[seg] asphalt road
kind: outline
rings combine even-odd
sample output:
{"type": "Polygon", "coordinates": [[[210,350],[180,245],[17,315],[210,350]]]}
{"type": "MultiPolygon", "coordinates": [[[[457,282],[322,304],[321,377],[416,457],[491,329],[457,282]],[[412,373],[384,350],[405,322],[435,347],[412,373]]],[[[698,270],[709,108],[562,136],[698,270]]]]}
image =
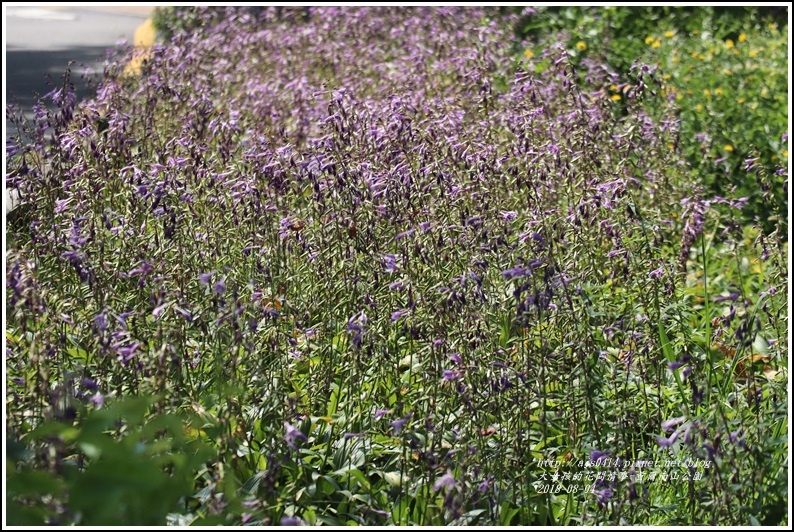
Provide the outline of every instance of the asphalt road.
{"type": "MultiPolygon", "coordinates": [[[[90,94],[82,77],[87,73],[99,80],[103,71],[103,61],[107,50],[114,47],[118,41],[125,40],[131,43],[135,31],[154,10],[152,6],[108,7],[104,6],[60,7],[9,6],[4,9],[6,48],[6,54],[4,78],[6,82],[6,104],[17,102],[26,116],[32,117],[32,108],[39,96],[47,93],[53,88],[48,83],[48,77],[56,84],[60,82],[70,61],[76,61],[72,67],[72,79],[77,89],[78,100],[90,94]]],[[[5,138],[9,139],[16,131],[7,115],[5,138]]]]}

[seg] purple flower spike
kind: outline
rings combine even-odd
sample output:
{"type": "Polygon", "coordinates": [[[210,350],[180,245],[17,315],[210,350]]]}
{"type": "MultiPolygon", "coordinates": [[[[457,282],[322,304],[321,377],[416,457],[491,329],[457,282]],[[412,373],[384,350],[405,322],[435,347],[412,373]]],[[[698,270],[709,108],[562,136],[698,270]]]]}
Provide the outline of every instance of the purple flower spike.
{"type": "Polygon", "coordinates": [[[509,280],[515,278],[521,278],[530,276],[532,272],[530,268],[522,267],[517,267],[509,269],[503,271],[502,275],[505,280],[509,280]]]}
{"type": "Polygon", "coordinates": [[[411,418],[410,412],[406,417],[397,419],[389,423],[389,426],[393,428],[396,434],[400,433],[403,427],[411,418]]]}
{"type": "Polygon", "coordinates": [[[213,272],[207,272],[200,275],[199,278],[202,284],[206,286],[210,281],[213,274],[213,272]]]}
{"type": "Polygon", "coordinates": [[[297,440],[308,441],[308,437],[298,429],[286,421],[285,424],[286,432],[285,439],[290,448],[294,450],[298,450],[297,440]]]}
{"type": "Polygon", "coordinates": [[[434,491],[438,491],[444,488],[454,489],[458,487],[458,484],[454,477],[449,470],[436,481],[433,487],[434,491]]]}
{"type": "Polygon", "coordinates": [[[104,332],[107,328],[107,311],[103,310],[103,311],[95,316],[94,321],[96,325],[100,332],[104,332]]]}
{"type": "Polygon", "coordinates": [[[214,293],[221,295],[226,292],[226,285],[224,280],[220,280],[214,284],[213,289],[214,293]]]}
{"type": "Polygon", "coordinates": [[[443,370],[443,379],[446,381],[450,381],[458,379],[461,377],[460,373],[454,370],[443,370]]]}
{"type": "Polygon", "coordinates": [[[596,494],[598,505],[602,507],[606,505],[613,495],[613,490],[606,488],[607,489],[594,490],[595,495],[596,494]]]}
{"type": "Polygon", "coordinates": [[[667,448],[671,446],[677,439],[679,435],[679,432],[674,432],[669,438],[661,437],[657,437],[657,441],[660,447],[667,448]]]}
{"type": "Polygon", "coordinates": [[[398,272],[397,259],[396,255],[392,254],[388,254],[383,256],[382,260],[385,271],[389,273],[393,273],[398,272]]]}
{"type": "Polygon", "coordinates": [[[398,321],[405,315],[409,313],[409,309],[399,309],[391,314],[391,322],[394,323],[398,321]]]}
{"type": "Polygon", "coordinates": [[[380,419],[387,414],[389,414],[393,411],[385,409],[384,409],[376,409],[374,417],[375,417],[375,421],[380,419]]]}
{"type": "Polygon", "coordinates": [[[664,431],[668,432],[687,419],[684,417],[676,417],[678,418],[673,418],[663,422],[661,426],[664,431]]]}
{"type": "Polygon", "coordinates": [[[104,397],[101,393],[97,392],[89,399],[91,403],[98,408],[102,407],[104,403],[104,397]]]}
{"type": "Polygon", "coordinates": [[[590,460],[593,462],[598,463],[608,458],[612,454],[608,451],[594,450],[590,454],[590,460]]]}

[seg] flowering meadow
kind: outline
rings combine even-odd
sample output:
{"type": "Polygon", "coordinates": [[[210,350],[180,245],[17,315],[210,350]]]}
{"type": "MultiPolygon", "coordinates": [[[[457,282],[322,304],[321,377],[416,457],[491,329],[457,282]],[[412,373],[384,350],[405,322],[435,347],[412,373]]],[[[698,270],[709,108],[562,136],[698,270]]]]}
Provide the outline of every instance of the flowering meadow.
{"type": "MultiPolygon", "coordinates": [[[[17,187],[24,202],[7,229],[14,236],[6,257],[6,507],[8,524],[107,525],[785,525],[788,521],[788,240],[775,183],[789,182],[786,166],[742,160],[742,185],[716,194],[684,148],[694,134],[672,95],[663,61],[636,62],[622,72],[588,51],[588,43],[516,39],[515,28],[532,13],[480,8],[199,8],[182,14],[191,24],[148,52],[138,75],[124,70],[132,49],[109,57],[95,98],[75,103],[76,67],[56,83],[30,123],[18,118],[20,141],[9,143],[6,185],[17,187]],[[743,215],[750,202],[772,214],[766,220],[743,215]],[[751,197],[743,194],[745,180],[762,190],[751,197]]],[[[704,133],[711,145],[732,142],[713,120],[704,133]]],[[[785,130],[768,132],[782,147],[785,130]]]]}

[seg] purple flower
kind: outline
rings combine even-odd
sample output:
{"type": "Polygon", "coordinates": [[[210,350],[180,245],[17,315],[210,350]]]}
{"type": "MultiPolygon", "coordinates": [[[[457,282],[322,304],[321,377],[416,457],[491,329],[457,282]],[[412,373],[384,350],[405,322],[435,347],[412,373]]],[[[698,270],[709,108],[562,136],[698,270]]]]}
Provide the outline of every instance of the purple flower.
{"type": "Polygon", "coordinates": [[[505,280],[516,278],[528,277],[532,274],[532,270],[530,268],[522,267],[516,267],[502,271],[502,275],[505,280]]]}
{"type": "Polygon", "coordinates": [[[657,441],[660,447],[666,448],[671,446],[677,439],[679,435],[678,431],[675,431],[669,438],[661,437],[657,437],[657,441]]]}
{"type": "Polygon", "coordinates": [[[202,284],[206,286],[210,281],[213,274],[213,272],[208,272],[199,275],[199,278],[202,284]]]}
{"type": "Polygon", "coordinates": [[[288,516],[284,516],[280,522],[280,526],[301,526],[304,524],[302,520],[296,517],[288,516]]]}
{"type": "Polygon", "coordinates": [[[668,367],[671,371],[674,371],[678,369],[684,365],[682,362],[678,361],[672,361],[674,362],[669,362],[667,363],[668,367]]]}
{"type": "Polygon", "coordinates": [[[213,292],[218,295],[220,295],[224,294],[226,290],[226,286],[225,282],[222,278],[214,284],[213,288],[213,292]]]}
{"type": "Polygon", "coordinates": [[[607,488],[599,490],[594,490],[595,495],[596,494],[598,505],[602,507],[606,505],[613,495],[613,490],[607,488]]]}
{"type": "Polygon", "coordinates": [[[458,365],[462,365],[464,363],[463,362],[459,354],[455,353],[449,353],[449,358],[458,365]]]}
{"type": "Polygon", "coordinates": [[[399,309],[391,314],[391,323],[394,323],[398,321],[405,315],[409,313],[411,311],[408,309],[399,309]]]}
{"type": "Polygon", "coordinates": [[[658,279],[662,277],[665,272],[664,266],[661,266],[655,270],[652,270],[649,274],[649,278],[652,279],[658,279]]]}
{"type": "Polygon", "coordinates": [[[410,421],[411,417],[411,412],[406,417],[397,419],[389,423],[389,426],[393,428],[396,434],[399,434],[406,423],[410,421]]]}
{"type": "Polygon", "coordinates": [[[389,410],[383,409],[376,409],[374,416],[375,420],[379,420],[380,419],[387,414],[389,414],[393,411],[389,410]]]}
{"type": "Polygon", "coordinates": [[[382,261],[385,271],[389,273],[393,273],[397,272],[398,268],[397,263],[397,259],[396,255],[392,254],[388,254],[383,256],[382,261]]]}
{"type": "Polygon", "coordinates": [[[60,200],[56,200],[55,214],[58,214],[67,210],[70,199],[71,198],[67,198],[60,200]]]}
{"type": "Polygon", "coordinates": [[[453,370],[448,370],[444,369],[442,373],[443,373],[443,379],[446,381],[450,381],[455,380],[461,378],[461,374],[457,371],[453,370]]]}
{"type": "Polygon", "coordinates": [[[389,289],[392,290],[401,290],[403,287],[403,282],[401,281],[395,281],[389,285],[389,289]]]}
{"type": "Polygon", "coordinates": [[[449,488],[453,489],[458,487],[458,484],[454,477],[449,470],[445,474],[440,477],[434,484],[433,488],[436,492],[444,488],[449,488]]]}
{"type": "Polygon", "coordinates": [[[88,400],[92,403],[92,404],[98,408],[102,407],[104,403],[104,397],[101,393],[97,392],[88,400]]]}
{"type": "Polygon", "coordinates": [[[107,328],[107,312],[108,311],[104,310],[95,316],[94,321],[96,325],[100,332],[104,332],[107,328]]]}
{"type": "Polygon", "coordinates": [[[117,350],[120,360],[123,365],[127,365],[132,358],[136,355],[138,350],[140,347],[140,342],[129,343],[115,344],[114,346],[117,350]]]}
{"type": "Polygon", "coordinates": [[[714,300],[715,303],[727,301],[731,301],[735,302],[738,298],[739,297],[739,293],[729,293],[729,295],[716,297],[714,300]]]}
{"type": "Polygon", "coordinates": [[[152,312],[152,316],[157,317],[170,305],[167,302],[162,304],[155,308],[152,312]]]}
{"type": "Polygon", "coordinates": [[[612,454],[608,451],[594,450],[590,452],[590,460],[598,465],[602,461],[606,460],[612,454]]]}
{"type": "Polygon", "coordinates": [[[130,312],[125,312],[118,315],[114,315],[114,317],[121,328],[125,329],[126,330],[128,326],[127,325],[127,318],[128,318],[134,314],[133,312],[129,311],[130,312]]]}
{"type": "Polygon", "coordinates": [[[516,211],[500,211],[500,214],[503,220],[508,221],[512,221],[516,219],[517,215],[516,211]]]}
{"type": "Polygon", "coordinates": [[[663,431],[668,432],[687,419],[684,417],[676,417],[678,418],[673,418],[663,422],[661,426],[663,431]]]}
{"type": "Polygon", "coordinates": [[[297,440],[308,441],[308,437],[298,429],[286,421],[284,424],[286,431],[285,439],[289,447],[294,450],[298,450],[297,444],[297,440]]]}
{"type": "Polygon", "coordinates": [[[143,260],[140,265],[136,268],[130,271],[126,275],[130,277],[141,275],[144,275],[153,271],[153,267],[143,260]]]}
{"type": "MultiPolygon", "coordinates": [[[[193,318],[191,313],[188,311],[176,305],[174,305],[174,309],[187,321],[191,323],[193,318]]],[[[254,330],[255,332],[255,328],[254,326],[254,330]]]]}

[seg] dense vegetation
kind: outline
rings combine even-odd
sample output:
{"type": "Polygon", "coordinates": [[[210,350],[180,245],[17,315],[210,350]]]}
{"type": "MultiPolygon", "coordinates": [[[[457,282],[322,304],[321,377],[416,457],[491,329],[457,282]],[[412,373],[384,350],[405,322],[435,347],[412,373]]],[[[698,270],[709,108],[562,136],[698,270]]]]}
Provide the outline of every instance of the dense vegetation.
{"type": "MultiPolygon", "coordinates": [[[[787,107],[764,88],[786,89],[786,33],[759,22],[727,47],[720,34],[698,39],[662,26],[643,38],[637,60],[622,63],[598,51],[599,34],[561,38],[548,18],[560,11],[512,13],[478,8],[200,8],[161,14],[171,36],[152,50],[139,76],[124,74],[124,58],[109,62],[97,97],[76,106],[69,74],[38,109],[35,124],[20,122],[20,142],[10,146],[8,183],[28,199],[6,258],[8,524],[486,524],[785,524],[787,503],[788,252],[786,215],[787,107]],[[718,97],[742,98],[769,130],[731,130],[729,108],[716,105],[718,97]],[[759,82],[689,68],[703,57],[759,82]],[[526,27],[535,16],[549,31],[533,34],[526,27]],[[722,170],[735,189],[713,175],[722,170]]],[[[596,12],[598,30],[617,27],[619,10],[596,12]]]]}

